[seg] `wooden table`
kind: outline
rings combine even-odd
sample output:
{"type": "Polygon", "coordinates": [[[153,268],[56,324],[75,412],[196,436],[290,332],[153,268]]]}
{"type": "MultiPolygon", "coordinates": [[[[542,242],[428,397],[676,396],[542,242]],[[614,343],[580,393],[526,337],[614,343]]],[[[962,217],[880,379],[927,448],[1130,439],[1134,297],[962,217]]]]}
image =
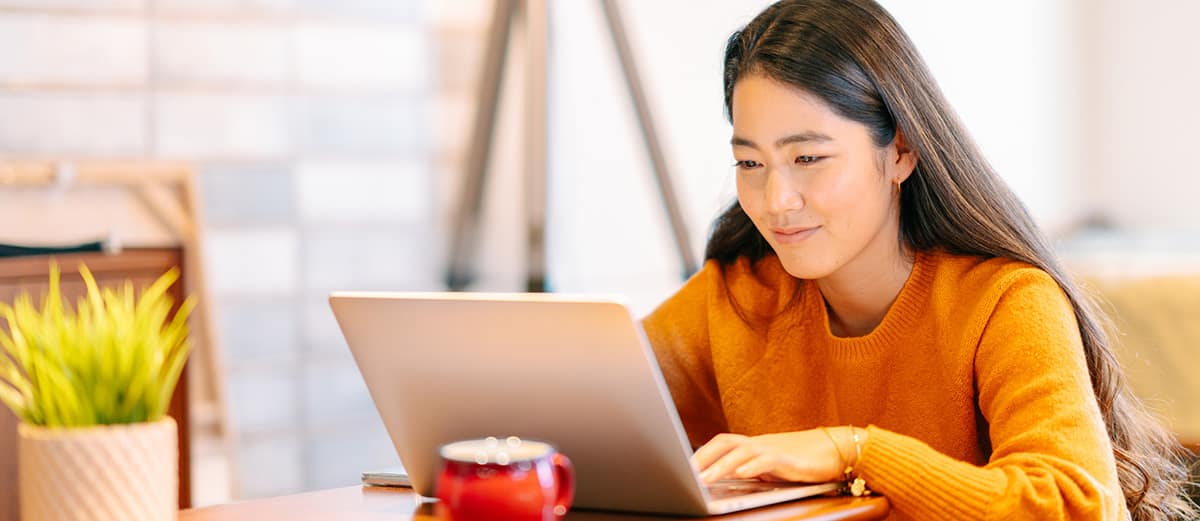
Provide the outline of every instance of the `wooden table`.
{"type": "MultiPolygon", "coordinates": [[[[270,521],[279,520],[300,521],[336,519],[342,521],[431,521],[442,519],[433,507],[434,503],[423,501],[409,489],[365,486],[353,486],[296,495],[181,511],[177,521],[270,521]]],[[[864,498],[838,497],[823,497],[806,499],[714,518],[726,521],[776,521],[811,520],[815,521],[870,520],[882,519],[888,514],[889,504],[885,498],[875,496],[864,498]]],[[[589,511],[573,511],[565,518],[569,521],[649,521],[680,520],[685,518],[631,515],[589,511]]]]}

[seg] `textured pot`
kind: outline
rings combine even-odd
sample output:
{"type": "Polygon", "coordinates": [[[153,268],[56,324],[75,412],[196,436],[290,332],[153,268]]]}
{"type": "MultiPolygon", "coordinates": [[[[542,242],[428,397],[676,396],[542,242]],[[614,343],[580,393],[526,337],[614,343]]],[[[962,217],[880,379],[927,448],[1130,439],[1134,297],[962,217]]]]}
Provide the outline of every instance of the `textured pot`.
{"type": "Polygon", "coordinates": [[[21,517],[22,521],[166,521],[176,519],[178,484],[176,423],[169,416],[155,422],[78,428],[46,428],[23,423],[19,425],[18,471],[21,517]]]}

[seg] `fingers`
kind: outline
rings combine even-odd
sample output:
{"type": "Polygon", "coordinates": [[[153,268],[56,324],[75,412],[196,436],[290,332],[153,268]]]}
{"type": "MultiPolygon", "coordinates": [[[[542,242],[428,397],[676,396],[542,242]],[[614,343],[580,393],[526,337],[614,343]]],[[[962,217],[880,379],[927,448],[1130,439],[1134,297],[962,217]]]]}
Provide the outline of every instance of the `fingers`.
{"type": "Polygon", "coordinates": [[[723,479],[745,479],[749,478],[772,479],[800,482],[821,482],[837,479],[841,471],[834,449],[820,430],[771,434],[752,437],[729,434],[718,435],[696,451],[692,458],[692,463],[703,482],[710,483],[723,479]]]}
{"type": "Polygon", "coordinates": [[[726,477],[741,479],[758,478],[774,478],[773,474],[780,470],[781,462],[779,458],[772,454],[768,453],[760,453],[737,466],[733,468],[731,475],[726,477]]]}
{"type": "Polygon", "coordinates": [[[745,439],[706,468],[700,475],[702,482],[711,483],[722,479],[733,478],[750,478],[756,476],[760,473],[753,469],[764,468],[770,469],[771,465],[769,461],[773,459],[767,456],[762,448],[748,439],[745,439]]]}
{"type": "Polygon", "coordinates": [[[745,436],[733,434],[719,434],[697,450],[692,456],[691,461],[694,469],[698,471],[703,472],[715,462],[727,453],[735,448],[749,438],[745,436]]]}

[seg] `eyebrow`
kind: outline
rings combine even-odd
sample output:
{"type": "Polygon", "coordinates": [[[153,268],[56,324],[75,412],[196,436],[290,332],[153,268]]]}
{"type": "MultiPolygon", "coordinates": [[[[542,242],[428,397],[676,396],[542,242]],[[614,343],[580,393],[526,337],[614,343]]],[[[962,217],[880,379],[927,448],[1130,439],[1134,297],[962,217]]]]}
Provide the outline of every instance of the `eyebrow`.
{"type": "MultiPolygon", "coordinates": [[[[828,142],[833,140],[830,136],[816,132],[810,131],[806,131],[781,138],[775,142],[775,147],[779,148],[792,143],[821,142],[828,142]]],[[[734,146],[744,146],[756,149],[759,148],[753,141],[734,135],[729,143],[734,146]]]]}

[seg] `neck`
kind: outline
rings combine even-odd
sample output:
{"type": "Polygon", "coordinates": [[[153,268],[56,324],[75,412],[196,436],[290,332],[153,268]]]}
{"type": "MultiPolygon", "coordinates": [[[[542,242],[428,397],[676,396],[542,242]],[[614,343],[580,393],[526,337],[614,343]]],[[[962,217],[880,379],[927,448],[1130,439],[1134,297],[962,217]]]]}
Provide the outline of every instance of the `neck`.
{"type": "Polygon", "coordinates": [[[827,306],[831,330],[836,336],[845,337],[864,336],[874,330],[883,320],[892,304],[896,300],[913,269],[914,257],[913,253],[902,247],[896,239],[887,244],[883,244],[874,251],[863,251],[856,258],[836,272],[816,281],[827,306]]]}

